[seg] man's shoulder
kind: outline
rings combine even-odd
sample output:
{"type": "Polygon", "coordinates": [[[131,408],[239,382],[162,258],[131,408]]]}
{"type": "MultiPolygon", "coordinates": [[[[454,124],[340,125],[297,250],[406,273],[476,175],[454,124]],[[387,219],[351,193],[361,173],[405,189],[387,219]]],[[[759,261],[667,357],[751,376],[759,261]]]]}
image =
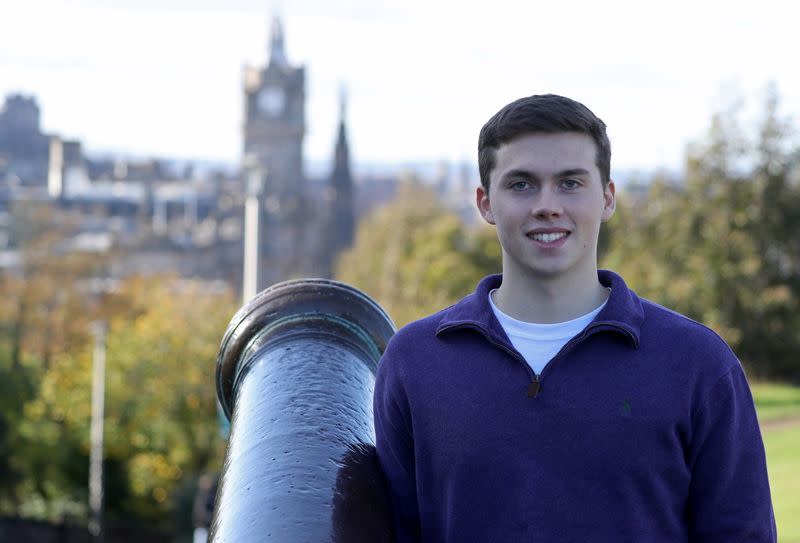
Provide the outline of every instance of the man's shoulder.
{"type": "Polygon", "coordinates": [[[447,353],[453,354],[453,344],[443,341],[441,336],[442,331],[468,323],[480,326],[486,326],[487,315],[491,314],[488,299],[488,293],[490,289],[499,285],[502,277],[498,274],[482,278],[473,292],[468,294],[453,304],[425,317],[411,322],[401,327],[390,340],[379,365],[379,372],[386,374],[394,372],[404,373],[414,368],[419,369],[419,364],[428,365],[447,353]]]}
{"type": "Polygon", "coordinates": [[[643,330],[645,347],[665,349],[681,354],[696,361],[700,359],[717,360],[724,360],[731,364],[738,364],[738,360],[727,342],[714,330],[708,326],[683,314],[647,299],[640,298],[644,314],[643,330]]]}
{"type": "Polygon", "coordinates": [[[391,380],[398,379],[404,381],[411,376],[419,374],[419,370],[424,366],[429,366],[430,362],[437,359],[437,354],[441,354],[441,345],[436,335],[436,331],[448,308],[402,326],[390,339],[379,363],[378,372],[385,379],[391,380]]]}
{"type": "Polygon", "coordinates": [[[424,347],[427,343],[435,340],[437,330],[447,313],[453,306],[451,305],[435,313],[411,322],[401,327],[394,335],[391,339],[387,348],[397,349],[409,347],[416,350],[424,347]]]}
{"type": "Polygon", "coordinates": [[[722,338],[712,329],[703,323],[692,318],[677,311],[645,298],[640,298],[646,322],[660,329],[673,330],[671,331],[686,333],[709,339],[714,338],[722,342],[722,338]]]}
{"type": "Polygon", "coordinates": [[[486,326],[487,315],[491,313],[488,300],[488,293],[492,288],[500,285],[501,275],[495,274],[482,278],[475,290],[454,303],[432,314],[409,323],[399,329],[390,342],[389,346],[396,349],[405,346],[409,346],[415,350],[438,344],[437,336],[442,330],[465,322],[478,323],[482,326],[486,326]]]}

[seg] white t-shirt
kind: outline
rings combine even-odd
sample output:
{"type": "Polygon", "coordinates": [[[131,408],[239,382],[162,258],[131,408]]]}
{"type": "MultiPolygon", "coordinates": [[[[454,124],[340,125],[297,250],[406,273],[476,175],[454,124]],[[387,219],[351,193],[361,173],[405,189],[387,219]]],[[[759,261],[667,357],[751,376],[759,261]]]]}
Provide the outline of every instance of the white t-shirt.
{"type": "Polygon", "coordinates": [[[531,323],[517,320],[507,315],[497,308],[492,298],[492,294],[496,289],[489,292],[489,303],[495,315],[515,348],[525,359],[537,375],[540,374],[549,361],[555,356],[568,341],[579,333],[591,322],[607,303],[605,302],[591,312],[572,320],[560,323],[546,324],[531,323]]]}

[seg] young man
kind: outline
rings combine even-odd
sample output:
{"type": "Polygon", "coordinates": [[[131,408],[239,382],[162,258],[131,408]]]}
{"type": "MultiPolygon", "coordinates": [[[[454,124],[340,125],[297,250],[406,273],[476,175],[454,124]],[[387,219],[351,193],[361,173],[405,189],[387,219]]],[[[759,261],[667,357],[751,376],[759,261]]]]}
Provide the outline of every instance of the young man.
{"type": "Polygon", "coordinates": [[[398,541],[455,542],[776,542],[776,535],[762,441],[750,392],[740,364],[725,342],[709,328],[637,296],[616,273],[596,269],[599,226],[613,215],[616,189],[610,178],[610,147],[604,123],[582,104],[561,96],[543,95],[520,99],[504,107],[482,128],[478,144],[481,185],[477,190],[477,205],[485,220],[496,227],[502,250],[502,274],[483,279],[472,294],[439,313],[406,326],[393,337],[378,368],[374,405],[378,457],[390,489],[398,541]]]}

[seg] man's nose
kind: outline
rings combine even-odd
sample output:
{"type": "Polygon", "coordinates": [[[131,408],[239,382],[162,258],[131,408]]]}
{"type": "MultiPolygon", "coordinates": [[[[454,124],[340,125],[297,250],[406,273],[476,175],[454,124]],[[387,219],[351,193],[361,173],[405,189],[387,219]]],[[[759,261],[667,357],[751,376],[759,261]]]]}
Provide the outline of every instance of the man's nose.
{"type": "Polygon", "coordinates": [[[540,194],[539,197],[535,199],[532,209],[532,213],[536,218],[543,219],[551,219],[555,217],[559,217],[563,211],[559,196],[552,189],[543,189],[540,194]]]}

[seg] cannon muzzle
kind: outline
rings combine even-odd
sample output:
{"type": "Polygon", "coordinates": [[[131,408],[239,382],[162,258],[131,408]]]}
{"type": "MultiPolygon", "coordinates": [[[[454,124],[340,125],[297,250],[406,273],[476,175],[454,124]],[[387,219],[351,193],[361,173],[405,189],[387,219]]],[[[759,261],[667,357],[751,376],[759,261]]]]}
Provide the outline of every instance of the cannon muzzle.
{"type": "Polygon", "coordinates": [[[235,314],[223,338],[217,362],[216,377],[218,399],[232,425],[209,537],[210,542],[312,542],[391,541],[391,518],[384,483],[374,452],[374,429],[372,415],[372,397],[378,360],[395,329],[391,320],[378,304],[356,289],[332,280],[306,279],[283,282],[261,292],[235,314]]]}

